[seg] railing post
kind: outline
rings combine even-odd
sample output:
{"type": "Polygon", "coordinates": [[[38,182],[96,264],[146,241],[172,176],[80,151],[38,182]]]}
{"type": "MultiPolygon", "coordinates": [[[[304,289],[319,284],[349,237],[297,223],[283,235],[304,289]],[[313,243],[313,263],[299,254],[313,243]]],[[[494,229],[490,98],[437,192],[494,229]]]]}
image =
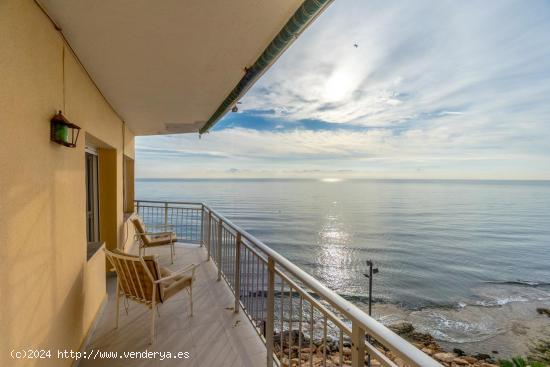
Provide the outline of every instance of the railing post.
{"type": "Polygon", "coordinates": [[[204,234],[205,236],[204,229],[205,220],[204,215],[204,206],[205,205],[201,204],[201,225],[200,236],[201,234],[200,243],[202,248],[204,245],[204,239],[205,241],[204,234]]]}
{"type": "Polygon", "coordinates": [[[352,319],[352,363],[352,367],[365,367],[365,335],[366,331],[362,328],[360,326],[358,322],[352,319]]]}
{"type": "Polygon", "coordinates": [[[234,312],[238,314],[240,307],[240,292],[241,270],[240,272],[241,264],[241,233],[237,231],[235,246],[236,244],[235,259],[235,277],[234,281],[235,287],[235,301],[234,312]]]}
{"type": "Polygon", "coordinates": [[[164,224],[165,226],[168,225],[168,202],[165,202],[164,205],[164,224]]]}
{"type": "Polygon", "coordinates": [[[221,263],[222,259],[221,255],[222,241],[222,230],[223,222],[221,218],[219,218],[217,232],[217,243],[216,256],[217,260],[218,272],[217,280],[220,281],[221,279],[222,268],[221,263]]]}
{"type": "Polygon", "coordinates": [[[274,305],[275,301],[275,263],[272,257],[270,255],[268,258],[268,284],[267,307],[266,329],[265,334],[266,339],[267,359],[267,367],[273,367],[273,356],[274,334],[274,315],[275,309],[274,305]]]}
{"type": "Polygon", "coordinates": [[[210,261],[211,253],[211,213],[209,210],[207,220],[207,261],[210,261]]]}
{"type": "Polygon", "coordinates": [[[139,214],[140,204],[140,201],[136,201],[136,214],[140,215],[139,214]]]}

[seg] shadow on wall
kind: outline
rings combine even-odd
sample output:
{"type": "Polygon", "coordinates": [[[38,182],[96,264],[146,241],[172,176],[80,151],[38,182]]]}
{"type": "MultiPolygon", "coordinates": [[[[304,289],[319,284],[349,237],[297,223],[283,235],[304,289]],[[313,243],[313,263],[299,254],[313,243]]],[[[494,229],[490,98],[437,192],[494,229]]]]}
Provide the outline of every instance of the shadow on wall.
{"type": "MultiPolygon", "coordinates": [[[[26,348],[77,349],[83,336],[84,284],[85,246],[84,219],[68,218],[69,213],[80,212],[84,213],[84,199],[79,200],[76,194],[66,191],[67,184],[54,184],[78,173],[74,170],[69,169],[45,178],[40,186],[30,182],[13,187],[5,194],[4,201],[18,205],[10,208],[9,216],[5,215],[4,226],[8,239],[2,246],[2,250],[0,267],[3,275],[0,284],[0,294],[2,294],[2,312],[0,312],[2,336],[1,349],[8,348],[7,352],[1,352],[3,361],[1,365],[13,365],[9,352],[13,348],[26,348]],[[83,240],[70,243],[66,243],[65,238],[80,238],[83,240]],[[69,340],[71,345],[62,344],[69,340]]],[[[60,361],[56,359],[42,361],[46,365],[60,365],[60,361]]]]}

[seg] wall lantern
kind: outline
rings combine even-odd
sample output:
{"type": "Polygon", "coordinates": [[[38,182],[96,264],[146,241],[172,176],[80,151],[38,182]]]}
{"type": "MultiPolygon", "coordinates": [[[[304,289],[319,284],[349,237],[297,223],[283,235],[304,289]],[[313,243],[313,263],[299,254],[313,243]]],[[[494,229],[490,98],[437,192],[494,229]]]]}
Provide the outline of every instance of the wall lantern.
{"type": "Polygon", "coordinates": [[[68,121],[68,120],[60,111],[50,120],[51,124],[51,131],[50,138],[52,141],[65,146],[75,148],[77,142],[80,130],[80,127],[68,121]]]}

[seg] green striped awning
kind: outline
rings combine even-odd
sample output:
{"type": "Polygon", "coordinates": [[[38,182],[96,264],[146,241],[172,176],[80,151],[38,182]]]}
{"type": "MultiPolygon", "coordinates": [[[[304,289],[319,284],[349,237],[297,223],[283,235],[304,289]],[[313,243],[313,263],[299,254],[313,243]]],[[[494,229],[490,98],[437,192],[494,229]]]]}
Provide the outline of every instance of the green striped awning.
{"type": "Polygon", "coordinates": [[[217,109],[214,113],[200,130],[199,133],[203,134],[216,124],[219,119],[229,110],[267,69],[305,29],[333,0],[305,0],[293,15],[252,66],[247,68],[244,76],[217,109]]]}

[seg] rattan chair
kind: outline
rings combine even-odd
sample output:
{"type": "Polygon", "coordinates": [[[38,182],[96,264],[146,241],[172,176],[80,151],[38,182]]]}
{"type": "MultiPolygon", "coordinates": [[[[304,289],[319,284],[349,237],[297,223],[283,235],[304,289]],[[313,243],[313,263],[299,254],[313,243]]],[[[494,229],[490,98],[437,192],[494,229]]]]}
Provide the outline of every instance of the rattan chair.
{"type": "Polygon", "coordinates": [[[159,265],[155,255],[143,256],[138,256],[126,254],[118,250],[111,251],[104,249],[107,258],[111,263],[117,275],[116,298],[116,315],[115,328],[118,328],[120,299],[121,296],[147,306],[151,311],[151,344],[154,344],[155,334],[155,317],[157,304],[164,302],[184,289],[188,291],[190,298],[190,316],[193,316],[193,304],[192,289],[197,265],[193,264],[187,266],[177,271],[171,271],[159,265]]]}
{"type": "MultiPolygon", "coordinates": [[[[177,241],[176,233],[172,231],[163,231],[159,232],[149,231],[142,220],[138,215],[135,214],[130,218],[135,227],[135,237],[139,244],[139,255],[145,255],[145,249],[150,247],[165,246],[165,245],[170,246],[171,252],[171,262],[173,263],[175,252],[175,248],[174,246],[177,241]]],[[[168,228],[172,228],[172,225],[151,225],[150,227],[168,228]]]]}

